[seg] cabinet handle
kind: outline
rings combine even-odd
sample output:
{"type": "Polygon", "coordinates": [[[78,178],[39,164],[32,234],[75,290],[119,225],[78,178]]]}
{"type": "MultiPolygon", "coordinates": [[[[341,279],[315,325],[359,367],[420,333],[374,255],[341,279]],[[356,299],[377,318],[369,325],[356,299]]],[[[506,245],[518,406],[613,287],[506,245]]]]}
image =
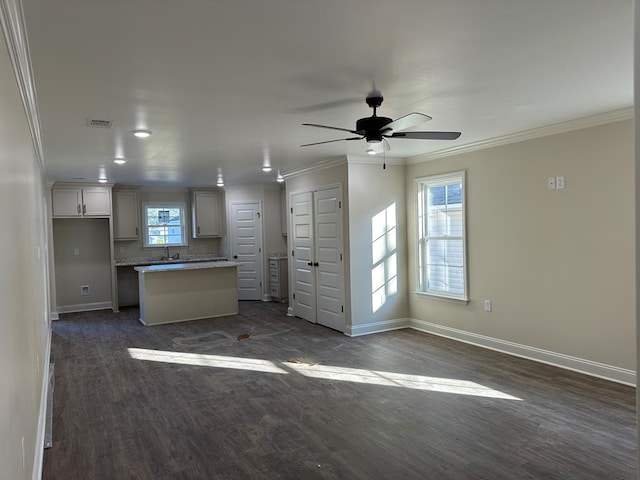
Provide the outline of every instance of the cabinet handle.
{"type": "Polygon", "coordinates": [[[135,227],[135,232],[136,236],[139,234],[138,227],[135,227]]]}
{"type": "Polygon", "coordinates": [[[200,228],[198,225],[197,230],[197,234],[200,234],[200,228]]]}
{"type": "Polygon", "coordinates": [[[77,206],[77,214],[80,215],[81,213],[81,207],[79,203],[77,206]]]}
{"type": "Polygon", "coordinates": [[[86,204],[83,204],[83,209],[82,211],[83,215],[86,215],[86,204]]]}

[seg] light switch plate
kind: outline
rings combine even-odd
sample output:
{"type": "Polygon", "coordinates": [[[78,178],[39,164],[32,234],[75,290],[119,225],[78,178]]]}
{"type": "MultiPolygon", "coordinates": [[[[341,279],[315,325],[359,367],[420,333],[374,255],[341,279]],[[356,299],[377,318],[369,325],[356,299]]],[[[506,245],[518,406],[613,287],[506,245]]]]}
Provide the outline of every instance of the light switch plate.
{"type": "Polygon", "coordinates": [[[565,177],[563,176],[557,176],[555,181],[556,189],[564,189],[565,187],[565,177]]]}

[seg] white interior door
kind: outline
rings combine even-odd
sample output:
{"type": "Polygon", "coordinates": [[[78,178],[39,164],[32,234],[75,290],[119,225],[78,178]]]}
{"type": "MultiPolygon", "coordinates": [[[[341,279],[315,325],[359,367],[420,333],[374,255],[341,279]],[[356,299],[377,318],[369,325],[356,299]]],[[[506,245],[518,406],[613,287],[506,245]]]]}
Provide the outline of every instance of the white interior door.
{"type": "Polygon", "coordinates": [[[333,188],[315,192],[308,192],[292,195],[291,199],[292,215],[293,264],[294,310],[296,316],[344,332],[344,292],[341,219],[341,188],[333,188]]]}
{"type": "Polygon", "coordinates": [[[262,300],[262,262],[262,236],[261,207],[259,201],[249,203],[231,203],[230,207],[231,253],[233,261],[239,262],[238,271],[238,300],[262,300]]]}
{"type": "Polygon", "coordinates": [[[292,209],[292,230],[291,234],[293,247],[293,270],[294,306],[295,315],[316,324],[316,282],[313,261],[314,250],[313,197],[312,191],[298,194],[292,195],[290,204],[292,209]]]}
{"type": "Polygon", "coordinates": [[[342,263],[341,206],[341,188],[332,188],[315,192],[314,199],[315,264],[317,285],[317,323],[344,332],[343,306],[344,287],[342,263]]]}

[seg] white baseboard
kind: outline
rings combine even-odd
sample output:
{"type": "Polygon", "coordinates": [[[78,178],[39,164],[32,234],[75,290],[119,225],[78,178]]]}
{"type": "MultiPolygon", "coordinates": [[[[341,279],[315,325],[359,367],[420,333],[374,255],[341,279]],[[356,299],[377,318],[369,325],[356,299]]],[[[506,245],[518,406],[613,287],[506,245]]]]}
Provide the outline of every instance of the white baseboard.
{"type": "Polygon", "coordinates": [[[55,320],[59,320],[59,313],[57,311],[53,311],[50,313],[50,317],[52,321],[55,320]]]}
{"type": "Polygon", "coordinates": [[[262,301],[264,302],[268,302],[272,301],[272,298],[270,294],[263,294],[262,297],[262,301]]]}
{"type": "Polygon", "coordinates": [[[408,327],[421,331],[516,356],[570,370],[632,386],[636,386],[636,375],[635,371],[588,360],[516,343],[460,330],[416,319],[410,319],[408,327]]]}
{"type": "Polygon", "coordinates": [[[106,302],[100,302],[81,304],[71,305],[57,306],[57,314],[70,313],[88,311],[102,310],[107,309],[112,309],[112,304],[111,300],[106,302]]]}
{"type": "Polygon", "coordinates": [[[406,328],[410,327],[410,319],[406,318],[394,319],[363,324],[347,327],[344,333],[348,336],[353,337],[400,329],[406,328]]]}
{"type": "Polygon", "coordinates": [[[285,315],[293,317],[294,315],[293,308],[294,307],[290,306],[287,309],[287,314],[285,315]]]}
{"type": "Polygon", "coordinates": [[[45,350],[43,376],[38,421],[36,437],[32,480],[41,480],[42,474],[44,451],[44,445],[47,415],[47,400],[49,388],[49,372],[50,364],[51,338],[51,329],[48,330],[47,341],[45,350]]]}

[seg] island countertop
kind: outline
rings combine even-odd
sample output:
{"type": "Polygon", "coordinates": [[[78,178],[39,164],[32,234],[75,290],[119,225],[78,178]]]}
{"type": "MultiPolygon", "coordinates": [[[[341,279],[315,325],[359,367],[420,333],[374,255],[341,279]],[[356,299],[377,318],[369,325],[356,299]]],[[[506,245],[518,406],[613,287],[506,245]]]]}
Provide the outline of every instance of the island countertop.
{"type": "Polygon", "coordinates": [[[136,266],[162,265],[173,264],[180,264],[196,262],[226,261],[228,257],[215,254],[198,254],[196,255],[185,255],[177,259],[152,257],[126,258],[115,258],[115,267],[136,266]]]}
{"type": "Polygon", "coordinates": [[[184,270],[193,270],[218,268],[236,267],[241,264],[237,262],[225,261],[214,261],[210,262],[203,262],[183,263],[165,264],[142,266],[135,266],[133,269],[143,274],[145,273],[169,271],[184,270]]]}

